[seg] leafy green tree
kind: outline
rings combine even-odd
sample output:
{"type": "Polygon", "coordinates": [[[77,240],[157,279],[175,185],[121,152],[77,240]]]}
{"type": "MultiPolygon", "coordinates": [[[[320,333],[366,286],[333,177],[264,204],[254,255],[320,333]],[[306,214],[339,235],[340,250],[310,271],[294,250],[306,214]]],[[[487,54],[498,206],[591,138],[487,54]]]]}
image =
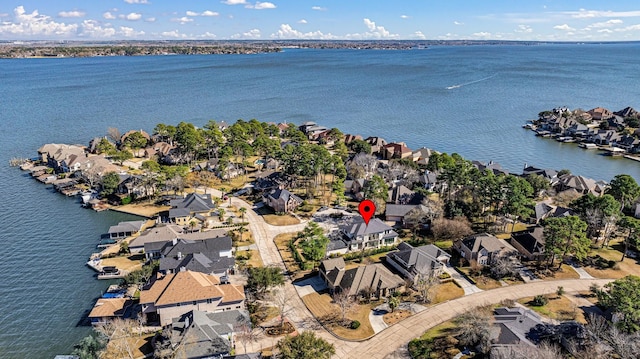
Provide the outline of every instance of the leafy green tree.
{"type": "Polygon", "coordinates": [[[112,160],[122,165],[123,162],[132,158],[133,158],[133,154],[128,150],[126,149],[121,151],[117,151],[111,156],[112,160]]]}
{"type": "Polygon", "coordinates": [[[203,142],[201,133],[197,130],[193,124],[184,122],[180,122],[176,128],[175,140],[178,142],[178,147],[187,157],[189,161],[195,160],[197,157],[197,153],[199,149],[203,142]]]}
{"type": "Polygon", "coordinates": [[[141,169],[142,169],[149,172],[159,173],[161,171],[161,167],[157,161],[153,160],[145,160],[141,165],[141,169]]]}
{"type": "Polygon", "coordinates": [[[618,316],[619,320],[615,323],[617,327],[627,332],[637,332],[640,328],[640,277],[631,275],[606,284],[602,290],[597,291],[598,302],[605,307],[611,309],[618,316]]]}
{"type": "Polygon", "coordinates": [[[394,312],[396,308],[400,305],[400,301],[399,297],[395,296],[391,296],[388,298],[388,302],[389,308],[390,308],[392,313],[394,312]]]}
{"type": "Polygon", "coordinates": [[[503,208],[506,213],[514,217],[512,232],[515,227],[515,224],[518,218],[526,218],[533,213],[533,202],[531,198],[533,194],[533,187],[523,178],[511,175],[508,175],[505,180],[504,187],[504,201],[503,208]]]}
{"type": "Polygon", "coordinates": [[[365,183],[363,190],[365,198],[370,199],[376,204],[376,214],[384,213],[386,201],[389,195],[388,193],[389,189],[383,178],[378,175],[374,175],[370,180],[365,183]]]}
{"type": "Polygon", "coordinates": [[[168,143],[173,144],[177,131],[176,127],[171,125],[167,125],[163,123],[158,123],[154,129],[153,134],[156,135],[160,136],[161,140],[168,143]]]}
{"type": "Polygon", "coordinates": [[[249,268],[248,273],[247,288],[256,294],[258,298],[262,298],[267,291],[272,287],[279,286],[284,284],[284,277],[281,269],[277,267],[257,267],[253,268],[249,268]]]}
{"type": "Polygon", "coordinates": [[[283,359],[330,359],[335,353],[335,349],[334,345],[329,343],[323,339],[316,337],[315,333],[311,331],[303,331],[302,333],[296,336],[286,336],[277,343],[277,347],[280,353],[277,357],[283,359]]]}
{"type": "Polygon", "coordinates": [[[102,177],[102,181],[101,186],[102,186],[101,195],[102,197],[106,197],[114,193],[120,183],[120,179],[119,175],[115,172],[108,172],[102,177]]]}
{"type": "Polygon", "coordinates": [[[244,207],[240,207],[239,210],[241,218],[242,221],[244,222],[245,215],[247,211],[248,210],[244,207]]]}
{"type": "Polygon", "coordinates": [[[623,216],[618,222],[618,226],[624,229],[626,229],[627,233],[624,240],[624,249],[621,261],[625,261],[624,260],[630,247],[634,247],[636,248],[640,247],[640,220],[629,216],[623,216]]]}
{"type": "Polygon", "coordinates": [[[640,195],[640,186],[636,182],[634,178],[629,175],[625,174],[621,174],[615,176],[611,182],[609,187],[605,193],[610,194],[617,200],[620,202],[621,208],[621,212],[626,207],[631,205],[636,198],[640,195]]]}
{"type": "Polygon", "coordinates": [[[96,147],[96,149],[97,153],[102,154],[112,155],[117,151],[115,145],[111,142],[105,137],[103,137],[99,142],[96,147]]]}
{"type": "Polygon", "coordinates": [[[551,186],[550,182],[547,179],[540,175],[536,174],[530,174],[525,177],[526,181],[532,186],[534,196],[538,196],[543,190],[548,190],[551,186]]]}
{"type": "Polygon", "coordinates": [[[573,201],[570,205],[577,213],[588,225],[587,231],[587,235],[591,238],[597,239],[604,229],[603,237],[607,238],[610,231],[619,216],[620,205],[614,197],[609,194],[605,194],[599,197],[589,193],[573,201]]]}
{"type": "Polygon", "coordinates": [[[137,131],[129,134],[125,139],[123,143],[124,146],[129,148],[133,150],[137,155],[138,150],[147,146],[148,140],[141,132],[137,131]]]}
{"type": "Polygon", "coordinates": [[[74,349],[71,354],[77,356],[81,359],[98,359],[102,350],[105,348],[107,339],[98,332],[93,332],[82,339],[75,346],[74,344],[74,349]]]}
{"type": "Polygon", "coordinates": [[[361,153],[370,154],[371,152],[371,146],[367,141],[357,139],[353,141],[348,145],[351,150],[355,153],[361,153]]]}
{"type": "Polygon", "coordinates": [[[341,141],[336,141],[333,147],[333,151],[335,155],[339,156],[342,160],[342,161],[346,161],[349,155],[348,153],[348,149],[345,143],[341,141]]]}
{"type": "Polygon", "coordinates": [[[304,230],[298,233],[297,237],[299,245],[300,246],[305,257],[309,260],[317,262],[325,257],[327,244],[329,243],[329,239],[324,234],[323,230],[316,222],[310,221],[304,229],[304,230]]]}
{"type": "Polygon", "coordinates": [[[300,144],[308,142],[308,139],[306,135],[296,127],[289,125],[291,126],[287,127],[283,133],[283,138],[288,139],[293,142],[300,144]]]}
{"type": "Polygon", "coordinates": [[[207,152],[209,160],[213,157],[218,158],[218,154],[220,149],[224,144],[224,139],[223,134],[218,125],[215,121],[209,120],[203,127],[202,136],[207,152]]]}
{"type": "Polygon", "coordinates": [[[589,252],[591,241],[586,236],[586,232],[587,224],[577,216],[569,216],[567,217],[547,218],[544,223],[545,246],[545,250],[549,258],[549,264],[552,265],[557,254],[561,259],[558,270],[562,263],[562,259],[568,254],[572,254],[579,260],[583,260],[589,252]]]}

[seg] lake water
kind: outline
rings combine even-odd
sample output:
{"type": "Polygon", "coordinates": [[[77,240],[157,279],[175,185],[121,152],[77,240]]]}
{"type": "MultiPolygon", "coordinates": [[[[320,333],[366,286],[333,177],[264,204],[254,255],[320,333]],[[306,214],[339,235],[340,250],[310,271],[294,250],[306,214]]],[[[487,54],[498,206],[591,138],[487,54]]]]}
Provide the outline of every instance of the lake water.
{"type": "Polygon", "coordinates": [[[109,212],[97,213],[80,208],[76,200],[65,198],[7,165],[10,157],[32,157],[43,143],[51,142],[87,144],[92,137],[106,134],[107,128],[152,130],[157,123],[176,124],[182,120],[201,125],[210,119],[232,122],[238,119],[298,123],[310,121],[365,136],[378,135],[390,141],[405,141],[411,149],[424,146],[446,152],[457,152],[469,159],[498,162],[511,171],[519,171],[525,163],[554,169],[569,169],[574,173],[608,181],[618,173],[628,173],[640,181],[640,163],[624,159],[613,159],[571,145],[538,138],[520,126],[541,111],[559,106],[588,109],[601,105],[614,111],[630,106],[640,108],[640,64],[637,60],[640,44],[599,45],[481,46],[441,47],[408,51],[347,50],[289,50],[275,54],[57,59],[30,59],[0,60],[0,199],[2,206],[0,241],[5,256],[0,263],[0,358],[50,358],[57,353],[67,353],[90,329],[75,325],[109,283],[96,280],[84,264],[94,249],[99,237],[110,225],[133,217],[109,212]]]}

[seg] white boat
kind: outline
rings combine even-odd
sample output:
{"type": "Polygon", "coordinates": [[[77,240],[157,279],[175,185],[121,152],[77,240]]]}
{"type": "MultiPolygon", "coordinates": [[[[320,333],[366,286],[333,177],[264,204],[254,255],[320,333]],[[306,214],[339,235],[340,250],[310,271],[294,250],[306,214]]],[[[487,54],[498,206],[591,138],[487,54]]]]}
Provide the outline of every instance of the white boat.
{"type": "Polygon", "coordinates": [[[599,147],[596,144],[592,143],[581,143],[580,142],[579,147],[586,149],[596,149],[599,147]]]}

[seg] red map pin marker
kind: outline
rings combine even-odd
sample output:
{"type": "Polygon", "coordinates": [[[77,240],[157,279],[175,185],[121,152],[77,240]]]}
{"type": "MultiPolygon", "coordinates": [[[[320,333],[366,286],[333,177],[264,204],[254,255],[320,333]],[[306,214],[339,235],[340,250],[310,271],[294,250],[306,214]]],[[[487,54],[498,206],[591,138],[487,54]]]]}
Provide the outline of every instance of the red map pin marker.
{"type": "Polygon", "coordinates": [[[361,201],[358,208],[359,212],[363,218],[365,222],[366,226],[367,225],[374,214],[376,209],[375,203],[370,200],[366,199],[362,201],[361,201]]]}

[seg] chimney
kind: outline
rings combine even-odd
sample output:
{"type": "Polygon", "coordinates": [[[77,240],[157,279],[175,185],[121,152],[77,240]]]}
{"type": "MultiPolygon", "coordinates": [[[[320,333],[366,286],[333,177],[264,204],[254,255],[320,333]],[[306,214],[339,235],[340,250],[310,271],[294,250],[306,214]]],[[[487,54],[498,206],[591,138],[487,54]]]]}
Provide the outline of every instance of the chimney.
{"type": "Polygon", "coordinates": [[[177,244],[177,240],[179,239],[175,238],[172,240],[172,244],[175,246],[177,244]]]}
{"type": "Polygon", "coordinates": [[[177,259],[182,259],[182,254],[183,253],[179,252],[177,254],[177,259]]]}

